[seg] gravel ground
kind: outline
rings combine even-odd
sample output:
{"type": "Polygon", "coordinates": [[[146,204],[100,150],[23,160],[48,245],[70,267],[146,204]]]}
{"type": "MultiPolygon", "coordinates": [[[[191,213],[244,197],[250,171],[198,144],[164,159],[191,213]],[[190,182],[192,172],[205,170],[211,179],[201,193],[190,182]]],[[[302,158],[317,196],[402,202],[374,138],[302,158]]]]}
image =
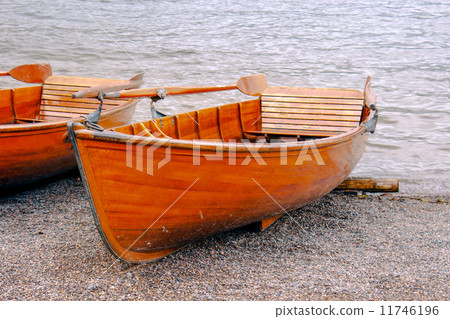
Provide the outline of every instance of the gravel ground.
{"type": "Polygon", "coordinates": [[[355,193],[334,192],[319,201],[283,217],[263,232],[240,229],[217,235],[194,243],[174,254],[151,264],[135,266],[116,261],[105,248],[94,225],[81,181],[74,173],[44,185],[12,195],[0,197],[0,246],[2,251],[0,265],[0,300],[449,300],[449,197],[413,197],[404,195],[360,196],[355,193]]]}

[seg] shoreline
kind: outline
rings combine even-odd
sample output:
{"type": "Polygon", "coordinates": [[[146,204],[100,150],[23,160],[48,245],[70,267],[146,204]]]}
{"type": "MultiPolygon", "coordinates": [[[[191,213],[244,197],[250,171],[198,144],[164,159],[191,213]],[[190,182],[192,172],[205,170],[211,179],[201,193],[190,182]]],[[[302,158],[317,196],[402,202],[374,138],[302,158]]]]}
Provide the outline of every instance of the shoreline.
{"type": "Polygon", "coordinates": [[[30,189],[0,198],[0,225],[2,257],[0,264],[0,300],[445,300],[449,300],[448,229],[449,195],[419,196],[401,193],[361,195],[357,192],[335,191],[318,201],[282,217],[262,233],[243,228],[208,237],[189,245],[172,255],[150,264],[136,266],[115,261],[104,246],[95,227],[82,183],[74,172],[30,189]]]}

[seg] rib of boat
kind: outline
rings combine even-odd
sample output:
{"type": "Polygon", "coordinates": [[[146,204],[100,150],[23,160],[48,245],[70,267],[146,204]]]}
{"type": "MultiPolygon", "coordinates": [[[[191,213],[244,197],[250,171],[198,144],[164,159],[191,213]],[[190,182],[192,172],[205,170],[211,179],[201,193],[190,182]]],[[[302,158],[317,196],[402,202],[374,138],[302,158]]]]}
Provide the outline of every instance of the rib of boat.
{"type": "Polygon", "coordinates": [[[81,175],[87,192],[96,225],[106,246],[114,256],[130,263],[143,263],[163,257],[200,238],[253,223],[264,229],[283,214],[312,202],[326,195],[344,180],[356,165],[364,152],[370,132],[375,130],[377,115],[375,97],[370,87],[371,80],[369,76],[364,90],[325,88],[269,87],[263,75],[242,78],[236,86],[220,87],[140,89],[120,92],[112,96],[163,97],[168,94],[182,94],[230,89],[237,89],[256,97],[238,102],[145,121],[102,131],[90,129],[79,123],[68,123],[69,130],[81,175]]]}
{"type": "MultiPolygon", "coordinates": [[[[67,138],[67,122],[72,121],[80,122],[90,120],[85,118],[99,107],[100,101],[95,97],[100,90],[134,88],[138,87],[142,83],[142,73],[129,80],[123,80],[62,76],[53,76],[49,64],[20,65],[8,72],[0,73],[0,75],[9,75],[21,81],[29,83],[39,83],[38,85],[0,90],[0,189],[15,187],[55,175],[67,171],[76,167],[76,162],[71,145],[67,138]],[[72,95],[80,98],[74,99],[72,95]]],[[[102,107],[103,111],[98,123],[106,128],[130,123],[137,103],[138,99],[128,98],[110,99],[103,99],[102,107]]]]}

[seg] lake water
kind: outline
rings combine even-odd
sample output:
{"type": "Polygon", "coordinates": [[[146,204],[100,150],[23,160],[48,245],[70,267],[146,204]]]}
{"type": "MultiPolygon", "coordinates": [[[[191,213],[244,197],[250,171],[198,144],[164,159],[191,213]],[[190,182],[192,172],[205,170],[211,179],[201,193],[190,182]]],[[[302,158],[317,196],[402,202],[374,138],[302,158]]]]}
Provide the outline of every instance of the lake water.
{"type": "MultiPolygon", "coordinates": [[[[146,86],[189,85],[232,85],[241,76],[264,72],[271,85],[357,88],[362,89],[367,75],[373,75],[373,90],[377,93],[380,117],[376,133],[372,136],[365,154],[353,175],[360,176],[400,178],[402,192],[450,194],[450,153],[449,56],[450,4],[445,0],[427,1],[304,1],[226,1],[222,0],[194,1],[130,1],[122,0],[100,1],[2,1],[0,5],[0,68],[6,71],[20,64],[50,62],[56,75],[128,78],[141,71],[146,72],[146,86]]],[[[157,106],[167,114],[216,105],[241,98],[238,93],[186,96],[158,102],[157,106]]],[[[148,99],[140,103],[135,119],[145,119],[149,116],[148,99]]],[[[13,87],[15,82],[1,78],[0,87],[13,87]]]]}

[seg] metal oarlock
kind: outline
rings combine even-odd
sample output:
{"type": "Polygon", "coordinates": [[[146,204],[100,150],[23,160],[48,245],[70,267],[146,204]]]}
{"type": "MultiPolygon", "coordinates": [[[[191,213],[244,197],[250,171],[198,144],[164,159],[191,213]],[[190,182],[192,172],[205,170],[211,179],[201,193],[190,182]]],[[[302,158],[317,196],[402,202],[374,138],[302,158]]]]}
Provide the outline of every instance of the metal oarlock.
{"type": "Polygon", "coordinates": [[[165,98],[167,95],[166,91],[163,89],[158,89],[157,92],[157,96],[151,98],[150,103],[150,108],[153,120],[154,119],[161,118],[165,116],[167,115],[156,110],[154,103],[160,100],[165,98]]]}
{"type": "Polygon", "coordinates": [[[96,98],[100,101],[100,104],[98,108],[93,112],[87,115],[84,120],[83,123],[87,128],[98,131],[103,131],[104,129],[102,126],[98,125],[98,123],[100,119],[102,109],[103,101],[103,93],[101,90],[96,98]]]}

